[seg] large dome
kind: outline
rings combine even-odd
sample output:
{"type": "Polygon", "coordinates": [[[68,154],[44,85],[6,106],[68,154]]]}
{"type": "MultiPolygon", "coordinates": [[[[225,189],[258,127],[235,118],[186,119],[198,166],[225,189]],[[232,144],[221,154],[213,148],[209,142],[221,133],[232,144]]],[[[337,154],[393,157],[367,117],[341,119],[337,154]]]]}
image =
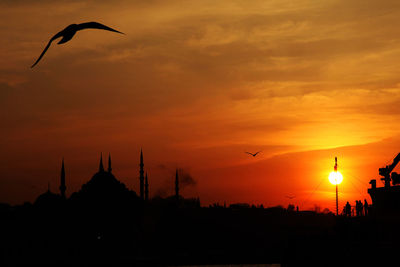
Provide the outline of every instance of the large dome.
{"type": "Polygon", "coordinates": [[[99,169],[87,183],[83,184],[80,191],[72,194],[70,198],[73,203],[77,203],[93,206],[112,206],[119,205],[117,206],[129,205],[130,203],[138,201],[138,198],[135,192],[130,190],[122,183],[116,179],[112,172],[111,164],[111,160],[109,157],[109,164],[108,169],[109,170],[105,171],[103,165],[101,157],[100,162],[99,169]]]}
{"type": "Polygon", "coordinates": [[[125,185],[116,179],[114,175],[110,172],[104,171],[100,171],[93,175],[93,177],[86,184],[82,185],[81,193],[98,194],[103,194],[120,193],[128,190],[125,185]]]}

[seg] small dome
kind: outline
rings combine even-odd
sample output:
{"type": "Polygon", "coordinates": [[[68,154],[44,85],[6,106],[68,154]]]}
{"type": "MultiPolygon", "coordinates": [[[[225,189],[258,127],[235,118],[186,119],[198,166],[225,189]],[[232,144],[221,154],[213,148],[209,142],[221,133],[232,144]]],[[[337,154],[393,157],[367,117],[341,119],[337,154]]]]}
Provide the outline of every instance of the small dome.
{"type": "Polygon", "coordinates": [[[53,193],[49,190],[48,191],[38,196],[39,197],[35,200],[34,205],[39,206],[52,206],[60,202],[61,198],[61,196],[57,194],[53,193]]]}

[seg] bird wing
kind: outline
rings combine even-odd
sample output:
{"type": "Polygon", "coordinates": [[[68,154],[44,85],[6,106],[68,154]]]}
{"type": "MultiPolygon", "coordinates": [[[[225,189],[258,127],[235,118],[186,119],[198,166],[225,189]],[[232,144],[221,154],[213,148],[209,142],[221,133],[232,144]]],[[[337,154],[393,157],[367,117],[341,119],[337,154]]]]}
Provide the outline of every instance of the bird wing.
{"type": "Polygon", "coordinates": [[[82,23],[77,25],[77,31],[85,29],[99,29],[106,30],[123,34],[125,34],[121,32],[111,28],[107,26],[97,22],[85,22],[87,23],[82,23]]]}
{"type": "Polygon", "coordinates": [[[244,152],[251,155],[253,155],[253,154],[249,152],[244,152]]]}
{"type": "Polygon", "coordinates": [[[261,152],[262,151],[259,151],[255,153],[254,156],[261,152]]]}
{"type": "Polygon", "coordinates": [[[52,42],[53,41],[58,38],[62,37],[62,32],[59,32],[50,39],[47,45],[42,52],[39,57],[36,61],[31,67],[32,68],[37,64],[46,52],[50,46],[52,42]]]}

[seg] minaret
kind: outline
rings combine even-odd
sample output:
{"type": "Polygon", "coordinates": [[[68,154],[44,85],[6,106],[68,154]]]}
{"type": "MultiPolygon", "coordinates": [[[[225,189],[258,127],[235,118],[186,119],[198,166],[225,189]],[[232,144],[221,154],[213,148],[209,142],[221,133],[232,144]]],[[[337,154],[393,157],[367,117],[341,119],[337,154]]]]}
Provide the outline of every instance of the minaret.
{"type": "Polygon", "coordinates": [[[177,200],[179,200],[179,180],[178,173],[178,169],[176,169],[176,173],[175,184],[175,195],[177,200]]]}
{"type": "Polygon", "coordinates": [[[111,161],[111,156],[109,153],[108,166],[108,172],[111,173],[112,172],[111,161]]]}
{"type": "Polygon", "coordinates": [[[145,201],[148,201],[149,194],[148,185],[149,187],[148,180],[148,176],[146,171],[145,182],[145,194],[144,192],[145,196],[144,194],[145,201]]]}
{"type": "Polygon", "coordinates": [[[65,191],[66,193],[65,176],[64,159],[63,157],[62,162],[61,170],[60,181],[60,189],[59,187],[61,196],[64,200],[66,198],[65,191]]]}
{"type": "Polygon", "coordinates": [[[144,171],[143,154],[142,150],[141,148],[140,161],[140,178],[139,176],[140,184],[140,197],[143,201],[144,197],[144,171]]]}
{"type": "Polygon", "coordinates": [[[99,166],[99,172],[104,172],[104,169],[102,159],[102,152],[101,155],[99,166]]]}

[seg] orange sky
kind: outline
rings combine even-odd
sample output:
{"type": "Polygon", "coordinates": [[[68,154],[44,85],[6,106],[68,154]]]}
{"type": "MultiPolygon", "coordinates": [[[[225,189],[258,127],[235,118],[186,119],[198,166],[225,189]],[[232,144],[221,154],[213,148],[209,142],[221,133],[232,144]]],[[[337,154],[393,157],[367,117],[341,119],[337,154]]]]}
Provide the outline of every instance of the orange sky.
{"type": "Polygon", "coordinates": [[[196,179],[197,185],[182,189],[184,196],[199,196],[203,204],[241,202],[262,203],[266,206],[296,204],[305,209],[316,205],[334,210],[334,186],[329,184],[328,175],[333,168],[335,155],[339,157],[339,170],[344,174],[344,182],[340,187],[341,201],[366,198],[369,179],[378,178],[378,168],[388,164],[400,150],[399,104],[400,60],[400,1],[283,1],[122,1],[16,1],[0,1],[0,152],[0,202],[18,203],[33,200],[51,184],[53,191],[57,191],[61,157],[65,157],[67,173],[67,194],[76,191],[96,171],[100,152],[112,154],[114,172],[119,179],[136,191],[138,184],[138,163],[140,147],[144,149],[145,167],[149,174],[151,195],[173,192],[172,179],[175,167],[182,168],[196,179]],[[42,60],[34,69],[29,69],[50,38],[69,24],[96,20],[123,32],[125,36],[103,31],[89,30],[80,32],[68,43],[61,45],[54,43],[42,60]],[[264,150],[257,158],[250,158],[244,151],[264,150]],[[290,202],[286,195],[297,196],[290,202]]]}

